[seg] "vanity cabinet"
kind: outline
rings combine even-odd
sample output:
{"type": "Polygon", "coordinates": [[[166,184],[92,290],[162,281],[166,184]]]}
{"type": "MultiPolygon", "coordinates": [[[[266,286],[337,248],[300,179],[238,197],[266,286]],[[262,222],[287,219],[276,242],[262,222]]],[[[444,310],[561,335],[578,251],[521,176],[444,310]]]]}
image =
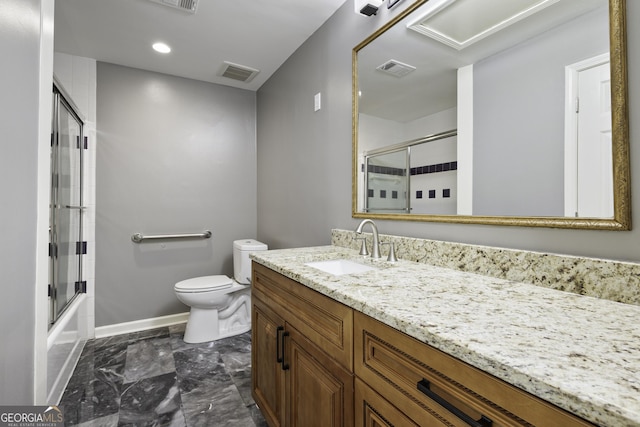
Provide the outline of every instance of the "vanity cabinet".
{"type": "Polygon", "coordinates": [[[252,394],[270,427],[300,427],[353,426],[353,402],[354,390],[353,367],[353,310],[259,264],[254,263],[252,277],[252,394]]]}
{"type": "Polygon", "coordinates": [[[540,426],[551,427],[592,426],[592,424],[504,382],[359,312],[354,312],[354,349],[356,382],[355,389],[355,425],[360,426],[466,426],[487,427],[516,426],[540,426]]]}
{"type": "Polygon", "coordinates": [[[594,426],[588,422],[382,323],[259,264],[254,262],[252,288],[252,394],[270,427],[336,427],[340,426],[375,427],[473,426],[478,427],[527,426],[561,427],[594,426]]]}

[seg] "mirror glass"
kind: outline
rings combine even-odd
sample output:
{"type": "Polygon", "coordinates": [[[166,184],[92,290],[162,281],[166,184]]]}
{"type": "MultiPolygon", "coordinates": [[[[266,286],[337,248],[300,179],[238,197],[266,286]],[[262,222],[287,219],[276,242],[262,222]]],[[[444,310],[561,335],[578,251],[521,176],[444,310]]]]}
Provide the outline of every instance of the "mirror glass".
{"type": "Polygon", "coordinates": [[[353,217],[581,228],[630,229],[629,176],[624,15],[624,0],[492,0],[480,2],[472,0],[420,0],[354,49],[353,174],[353,217]]]}

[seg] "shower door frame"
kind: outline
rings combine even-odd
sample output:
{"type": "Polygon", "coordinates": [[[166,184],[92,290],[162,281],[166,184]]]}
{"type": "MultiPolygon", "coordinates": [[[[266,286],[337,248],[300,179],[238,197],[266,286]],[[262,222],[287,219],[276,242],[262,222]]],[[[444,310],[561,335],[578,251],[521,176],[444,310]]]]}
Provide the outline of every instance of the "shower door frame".
{"type": "MultiPolygon", "coordinates": [[[[53,326],[79,294],[86,292],[86,285],[82,278],[82,257],[86,252],[86,245],[83,240],[84,198],[84,152],[86,148],[86,138],[84,134],[84,127],[85,123],[78,110],[60,84],[54,79],[52,98],[53,107],[51,143],[51,170],[49,224],[49,322],[49,329],[53,326]],[[60,168],[62,161],[62,148],[60,142],[61,119],[60,114],[63,108],[71,119],[72,117],[79,126],[76,145],[78,151],[77,162],[77,173],[74,178],[77,182],[77,204],[73,204],[70,200],[64,201],[60,199],[60,168]],[[75,260],[73,264],[74,276],[72,283],[74,287],[74,293],[61,304],[58,293],[63,290],[60,285],[69,286],[69,283],[61,283],[59,275],[61,268],[60,251],[62,247],[68,249],[65,255],[75,260]],[[73,212],[77,212],[77,228],[72,231],[77,238],[75,242],[61,242],[58,228],[63,212],[73,212]]],[[[69,178],[70,187],[76,181],[69,178]]],[[[67,278],[71,277],[68,271],[67,278]]]]}

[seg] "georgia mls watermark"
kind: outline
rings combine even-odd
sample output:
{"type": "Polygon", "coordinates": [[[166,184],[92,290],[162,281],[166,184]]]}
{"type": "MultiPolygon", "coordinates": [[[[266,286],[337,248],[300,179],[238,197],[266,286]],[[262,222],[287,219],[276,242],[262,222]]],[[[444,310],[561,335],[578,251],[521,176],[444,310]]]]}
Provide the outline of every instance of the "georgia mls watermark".
{"type": "Polygon", "coordinates": [[[0,406],[0,427],[64,427],[64,416],[62,410],[56,406],[0,406]]]}

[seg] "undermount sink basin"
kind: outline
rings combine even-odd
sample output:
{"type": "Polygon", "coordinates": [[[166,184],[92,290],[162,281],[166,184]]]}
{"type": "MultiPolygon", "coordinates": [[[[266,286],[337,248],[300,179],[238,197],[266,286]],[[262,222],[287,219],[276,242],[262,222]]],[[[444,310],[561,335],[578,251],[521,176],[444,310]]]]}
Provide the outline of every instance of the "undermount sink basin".
{"type": "Polygon", "coordinates": [[[343,259],[339,259],[337,260],[332,260],[313,262],[306,263],[305,265],[315,268],[333,275],[342,275],[366,272],[377,269],[374,267],[343,259]]]}

